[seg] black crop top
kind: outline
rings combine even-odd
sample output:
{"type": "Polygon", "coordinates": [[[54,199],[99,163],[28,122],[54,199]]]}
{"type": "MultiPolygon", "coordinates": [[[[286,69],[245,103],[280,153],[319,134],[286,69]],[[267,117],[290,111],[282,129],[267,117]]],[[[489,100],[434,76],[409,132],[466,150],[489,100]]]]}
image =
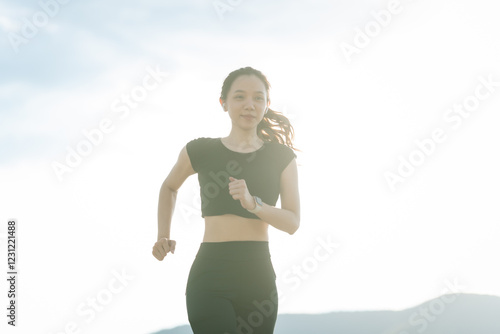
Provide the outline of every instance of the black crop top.
{"type": "Polygon", "coordinates": [[[296,156],[293,150],[287,146],[276,142],[264,142],[263,146],[254,152],[244,153],[233,151],[228,148],[222,143],[221,138],[214,138],[202,137],[190,141],[185,146],[193,168],[197,172],[200,186],[201,206],[202,217],[230,214],[248,218],[261,219],[256,215],[251,213],[242,207],[239,200],[234,200],[228,191],[229,176],[239,179],[244,179],[251,195],[260,197],[264,203],[275,207],[280,191],[280,181],[281,173],[296,156]]]}

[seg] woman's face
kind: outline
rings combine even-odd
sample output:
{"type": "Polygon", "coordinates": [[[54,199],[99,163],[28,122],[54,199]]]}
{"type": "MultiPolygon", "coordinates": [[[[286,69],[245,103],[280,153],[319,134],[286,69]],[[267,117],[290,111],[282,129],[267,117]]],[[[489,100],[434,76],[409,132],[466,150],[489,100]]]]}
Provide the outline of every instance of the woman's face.
{"type": "Polygon", "coordinates": [[[257,126],[263,118],[266,109],[269,105],[269,102],[264,84],[259,78],[253,75],[242,75],[235,79],[227,95],[226,101],[221,101],[221,104],[225,102],[225,106],[224,110],[228,111],[228,112],[233,124],[244,129],[256,128],[257,126]]]}

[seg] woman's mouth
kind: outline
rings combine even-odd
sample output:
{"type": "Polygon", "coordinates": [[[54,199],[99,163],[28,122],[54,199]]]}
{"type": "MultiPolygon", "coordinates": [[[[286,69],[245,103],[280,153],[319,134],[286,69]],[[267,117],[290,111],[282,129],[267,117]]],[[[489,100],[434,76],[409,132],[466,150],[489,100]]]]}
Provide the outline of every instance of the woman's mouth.
{"type": "Polygon", "coordinates": [[[247,120],[250,121],[254,119],[255,117],[248,115],[243,115],[240,117],[242,117],[247,120]]]}

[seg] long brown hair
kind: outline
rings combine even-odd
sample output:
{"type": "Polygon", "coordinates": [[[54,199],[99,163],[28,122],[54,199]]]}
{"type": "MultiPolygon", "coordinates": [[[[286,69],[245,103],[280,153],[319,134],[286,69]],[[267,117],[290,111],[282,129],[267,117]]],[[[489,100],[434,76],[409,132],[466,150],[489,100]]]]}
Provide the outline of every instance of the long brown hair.
{"type": "MultiPolygon", "coordinates": [[[[277,142],[285,145],[297,151],[301,151],[293,146],[294,130],[288,118],[281,113],[268,108],[263,118],[257,127],[257,134],[263,141],[272,142],[277,142]]],[[[225,101],[228,93],[235,79],[242,75],[254,75],[262,81],[265,86],[268,100],[270,101],[269,94],[271,86],[266,77],[259,71],[251,67],[244,67],[230,73],[224,81],[222,87],[220,98],[225,101]]]]}

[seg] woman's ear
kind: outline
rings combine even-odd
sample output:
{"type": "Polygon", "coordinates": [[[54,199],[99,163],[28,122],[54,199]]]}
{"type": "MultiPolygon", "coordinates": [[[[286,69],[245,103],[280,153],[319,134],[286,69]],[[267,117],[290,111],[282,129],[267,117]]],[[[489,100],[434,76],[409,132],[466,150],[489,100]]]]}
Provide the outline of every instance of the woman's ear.
{"type": "Polygon", "coordinates": [[[222,106],[224,111],[226,111],[226,109],[224,101],[223,102],[222,98],[219,98],[219,101],[222,106]]]}

